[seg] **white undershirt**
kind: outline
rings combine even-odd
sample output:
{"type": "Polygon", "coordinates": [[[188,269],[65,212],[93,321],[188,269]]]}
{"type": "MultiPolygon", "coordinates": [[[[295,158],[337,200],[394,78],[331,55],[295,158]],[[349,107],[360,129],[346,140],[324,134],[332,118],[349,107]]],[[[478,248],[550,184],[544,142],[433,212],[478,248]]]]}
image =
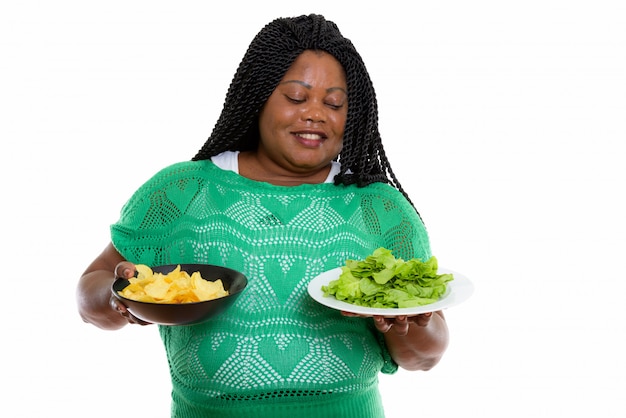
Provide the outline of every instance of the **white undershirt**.
{"type": "MultiPolygon", "coordinates": [[[[232,171],[239,174],[239,168],[238,159],[239,151],[226,151],[222,153],[215,156],[211,157],[211,161],[217,166],[222,169],[232,171]]],[[[332,183],[336,174],[338,174],[340,170],[340,165],[337,161],[332,161],[330,171],[324,183],[332,183]]]]}

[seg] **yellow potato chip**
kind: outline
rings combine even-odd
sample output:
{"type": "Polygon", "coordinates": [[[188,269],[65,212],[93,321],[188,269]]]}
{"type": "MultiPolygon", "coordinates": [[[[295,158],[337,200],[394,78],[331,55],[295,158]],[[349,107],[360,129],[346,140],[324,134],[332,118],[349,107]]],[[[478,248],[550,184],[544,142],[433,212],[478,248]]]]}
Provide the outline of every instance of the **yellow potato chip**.
{"type": "Polygon", "coordinates": [[[221,279],[211,282],[202,278],[199,272],[193,272],[191,276],[178,265],[174,270],[167,274],[153,272],[151,268],[145,265],[136,265],[137,277],[129,279],[129,283],[119,294],[129,299],[145,302],[178,304],[205,301],[227,296],[228,292],[224,287],[221,279]]]}
{"type": "Polygon", "coordinates": [[[135,265],[135,266],[137,273],[137,278],[140,279],[151,278],[153,274],[152,270],[149,266],[141,264],[137,264],[139,265],[135,265]]]}

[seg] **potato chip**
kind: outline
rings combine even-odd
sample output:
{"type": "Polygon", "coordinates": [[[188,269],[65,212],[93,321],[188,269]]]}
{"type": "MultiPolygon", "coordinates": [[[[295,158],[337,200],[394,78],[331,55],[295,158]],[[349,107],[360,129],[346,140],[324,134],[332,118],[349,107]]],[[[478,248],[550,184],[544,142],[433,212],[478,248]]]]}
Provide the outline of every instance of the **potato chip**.
{"type": "Polygon", "coordinates": [[[229,294],[225,289],[221,280],[209,281],[202,278],[199,272],[193,272],[191,276],[178,265],[174,270],[167,274],[155,272],[147,265],[136,265],[137,277],[129,279],[129,284],[122,290],[118,292],[123,297],[134,300],[144,302],[171,304],[189,303],[206,301],[223,297],[229,294]]]}
{"type": "Polygon", "coordinates": [[[135,265],[135,266],[137,273],[137,277],[138,279],[142,279],[151,278],[153,274],[152,270],[149,266],[141,264],[137,264],[139,265],[135,265]]]}

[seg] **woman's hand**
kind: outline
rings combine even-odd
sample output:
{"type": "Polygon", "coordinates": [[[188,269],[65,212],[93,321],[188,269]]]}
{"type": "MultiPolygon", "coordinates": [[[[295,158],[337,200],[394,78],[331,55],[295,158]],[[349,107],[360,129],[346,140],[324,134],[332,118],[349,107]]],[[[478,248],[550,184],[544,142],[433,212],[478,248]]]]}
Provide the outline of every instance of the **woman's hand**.
{"type": "MultiPolygon", "coordinates": [[[[374,316],[373,319],[376,329],[384,335],[385,341],[390,354],[399,366],[407,370],[428,370],[438,363],[446,349],[448,344],[448,330],[442,311],[437,311],[411,316],[398,316],[394,317],[374,316]]],[[[362,315],[341,311],[344,316],[357,317],[365,317],[362,315]]]]}
{"type": "MultiPolygon", "coordinates": [[[[433,314],[432,312],[429,312],[413,316],[408,316],[404,315],[402,316],[388,317],[375,315],[373,317],[375,326],[377,330],[383,333],[387,333],[393,330],[398,336],[405,336],[409,331],[409,326],[411,322],[418,326],[423,327],[427,326],[433,314]]],[[[366,317],[368,316],[342,311],[342,315],[352,317],[366,317]]]]}
{"type": "Polygon", "coordinates": [[[390,318],[379,316],[374,316],[374,323],[376,327],[380,332],[385,333],[392,331],[400,336],[404,336],[408,334],[410,322],[422,327],[427,326],[432,316],[432,311],[414,316],[398,316],[390,318]]]}
{"type": "Polygon", "coordinates": [[[123,258],[110,242],[103,251],[88,267],[79,280],[76,291],[78,310],[83,321],[94,325],[102,329],[111,330],[119,329],[129,324],[138,324],[145,325],[146,323],[131,315],[126,306],[116,300],[111,293],[111,286],[117,278],[129,278],[135,275],[135,266],[123,258]]]}
{"type": "MultiPolygon", "coordinates": [[[[134,316],[123,303],[112,295],[110,299],[110,307],[115,310],[131,324],[148,325],[152,323],[141,320],[134,316]]],[[[134,264],[127,261],[122,261],[116,265],[114,272],[116,279],[120,278],[129,279],[136,276],[136,268],[134,264]]]]}

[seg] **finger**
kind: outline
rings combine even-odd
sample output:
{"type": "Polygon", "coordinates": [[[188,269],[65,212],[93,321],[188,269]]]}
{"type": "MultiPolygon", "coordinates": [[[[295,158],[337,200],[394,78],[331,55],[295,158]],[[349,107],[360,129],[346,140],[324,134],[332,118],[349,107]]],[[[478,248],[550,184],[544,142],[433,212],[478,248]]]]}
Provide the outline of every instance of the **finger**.
{"type": "Polygon", "coordinates": [[[140,319],[129,313],[129,315],[127,318],[129,322],[129,323],[133,324],[142,325],[142,326],[146,325],[150,325],[151,323],[144,321],[140,319]]]}
{"type": "Polygon", "coordinates": [[[115,310],[117,312],[128,321],[132,324],[132,316],[125,305],[123,304],[118,300],[114,298],[110,298],[110,304],[111,308],[115,310]]]}
{"type": "Polygon", "coordinates": [[[126,311],[126,307],[122,304],[116,299],[112,297],[110,299],[110,307],[114,310],[121,314],[122,312],[126,311]]]}
{"type": "Polygon", "coordinates": [[[394,330],[398,335],[402,336],[407,335],[409,328],[409,322],[407,317],[405,316],[399,316],[394,319],[393,326],[394,330]]]}
{"type": "Polygon", "coordinates": [[[414,317],[413,322],[417,325],[421,327],[427,326],[430,321],[433,313],[432,312],[428,312],[428,313],[421,314],[414,317]]]}
{"type": "Polygon", "coordinates": [[[146,325],[150,325],[151,323],[142,320],[138,318],[131,314],[127,307],[118,300],[114,298],[110,298],[110,306],[115,310],[131,324],[146,325]]]}
{"type": "Polygon", "coordinates": [[[387,333],[391,328],[392,327],[392,323],[386,320],[384,317],[380,316],[375,316],[374,318],[374,322],[376,327],[379,331],[383,333],[387,333]]]}
{"type": "Polygon", "coordinates": [[[132,263],[126,262],[121,262],[116,265],[114,272],[116,279],[117,277],[127,279],[132,277],[135,276],[136,272],[134,268],[132,263]]]}
{"type": "Polygon", "coordinates": [[[344,311],[340,311],[341,315],[348,317],[363,317],[362,315],[350,312],[344,311]]]}

